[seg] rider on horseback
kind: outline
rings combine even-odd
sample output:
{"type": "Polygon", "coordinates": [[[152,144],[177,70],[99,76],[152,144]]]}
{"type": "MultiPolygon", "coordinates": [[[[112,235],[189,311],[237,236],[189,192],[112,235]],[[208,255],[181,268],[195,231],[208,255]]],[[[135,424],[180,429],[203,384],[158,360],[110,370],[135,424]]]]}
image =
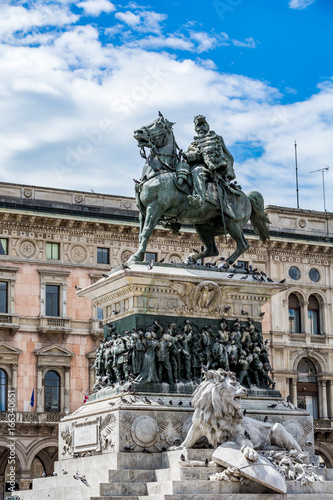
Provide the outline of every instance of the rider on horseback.
{"type": "Polygon", "coordinates": [[[228,199],[228,192],[237,193],[238,186],[233,185],[233,189],[229,184],[231,180],[235,179],[233,167],[234,160],[231,154],[226,147],[223,138],[210,129],[205,117],[201,115],[194,117],[195,130],[198,135],[194,137],[194,142],[192,142],[187,151],[183,156],[190,166],[193,183],[193,195],[187,196],[192,206],[204,207],[206,187],[206,183],[213,178],[216,179],[223,191],[223,211],[230,217],[235,219],[235,215],[228,199]]]}

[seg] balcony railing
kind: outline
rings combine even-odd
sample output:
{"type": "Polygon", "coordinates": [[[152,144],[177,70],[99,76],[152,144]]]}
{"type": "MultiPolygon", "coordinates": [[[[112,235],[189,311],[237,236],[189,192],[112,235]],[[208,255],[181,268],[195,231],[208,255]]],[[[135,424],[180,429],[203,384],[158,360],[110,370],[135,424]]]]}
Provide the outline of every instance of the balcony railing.
{"type": "Polygon", "coordinates": [[[314,430],[325,430],[332,429],[333,431],[333,420],[314,420],[314,430]]]}
{"type": "Polygon", "coordinates": [[[0,315],[0,329],[4,329],[9,330],[13,336],[20,327],[19,322],[19,316],[14,314],[10,314],[2,313],[0,315]]]}
{"type": "Polygon", "coordinates": [[[66,338],[72,330],[71,325],[71,318],[55,317],[46,316],[42,316],[38,318],[37,330],[42,334],[53,333],[61,332],[66,338]]]}
{"type": "Polygon", "coordinates": [[[325,344],[326,342],[326,335],[324,334],[313,334],[315,335],[311,335],[311,343],[321,343],[325,344]]]}
{"type": "MultiPolygon", "coordinates": [[[[55,413],[37,412],[22,412],[18,411],[14,412],[15,418],[15,422],[20,423],[35,424],[56,423],[60,421],[66,414],[62,412],[55,413]]],[[[13,421],[12,413],[7,411],[3,412],[0,412],[0,423],[11,421],[13,421]]]]}
{"type": "Polygon", "coordinates": [[[291,332],[290,335],[290,339],[293,341],[300,342],[304,342],[306,339],[306,334],[304,333],[297,333],[291,332]]]}
{"type": "Polygon", "coordinates": [[[90,320],[90,334],[94,337],[98,337],[102,335],[103,335],[103,322],[100,320],[94,318],[90,320]]]}

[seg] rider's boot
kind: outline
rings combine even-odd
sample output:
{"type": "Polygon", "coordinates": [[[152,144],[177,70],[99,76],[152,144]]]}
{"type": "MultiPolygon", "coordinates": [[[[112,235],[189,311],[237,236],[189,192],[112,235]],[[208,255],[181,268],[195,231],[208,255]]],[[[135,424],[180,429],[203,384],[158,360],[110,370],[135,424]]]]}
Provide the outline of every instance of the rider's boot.
{"type": "Polygon", "coordinates": [[[193,195],[189,195],[188,198],[190,205],[200,208],[201,208],[202,211],[204,209],[205,191],[205,183],[203,179],[198,175],[192,175],[193,183],[193,195]]]}

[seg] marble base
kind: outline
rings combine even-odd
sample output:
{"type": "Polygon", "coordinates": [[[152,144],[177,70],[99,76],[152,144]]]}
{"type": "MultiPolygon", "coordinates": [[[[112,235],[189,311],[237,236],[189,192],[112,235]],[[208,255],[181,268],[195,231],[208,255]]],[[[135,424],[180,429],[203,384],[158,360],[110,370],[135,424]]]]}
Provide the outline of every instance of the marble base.
{"type": "MultiPolygon", "coordinates": [[[[319,494],[321,500],[331,500],[333,493],[333,482],[328,480],[323,483],[316,482],[309,486],[302,487],[299,481],[286,481],[287,492],[283,495],[274,492],[265,486],[250,480],[247,484],[236,482],[210,481],[209,476],[225,469],[220,466],[211,464],[213,450],[190,450],[158,453],[130,453],[114,452],[108,455],[98,455],[66,460],[61,460],[55,463],[56,477],[42,478],[33,480],[33,490],[19,491],[20,500],[71,500],[76,497],[82,500],[104,500],[108,499],[127,500],[282,500],[317,500],[319,494]],[[72,478],[76,472],[86,475],[89,487],[72,478]],[[186,462],[196,462],[198,466],[187,466],[186,462]],[[208,466],[204,465],[206,459],[210,462],[208,466]],[[180,459],[183,452],[185,463],[180,459]],[[63,469],[67,471],[66,475],[62,474],[63,469]]],[[[323,474],[329,471],[319,469],[315,472],[323,474]]]]}
{"type": "MultiPolygon", "coordinates": [[[[133,394],[127,392],[117,393],[114,388],[101,391],[95,395],[84,405],[72,414],[62,419],[59,425],[59,456],[63,460],[71,459],[74,453],[79,454],[88,452],[94,455],[102,455],[117,452],[139,453],[144,450],[155,453],[164,451],[171,446],[179,445],[184,440],[191,425],[193,410],[191,406],[191,395],[187,393],[177,392],[156,393],[144,391],[133,394]]],[[[266,416],[271,424],[281,422],[300,444],[303,450],[309,454],[312,462],[317,460],[314,454],[313,420],[309,413],[283,401],[281,397],[271,397],[267,393],[265,397],[255,396],[248,396],[242,400],[242,407],[247,415],[259,420],[264,420],[266,416]]]]}

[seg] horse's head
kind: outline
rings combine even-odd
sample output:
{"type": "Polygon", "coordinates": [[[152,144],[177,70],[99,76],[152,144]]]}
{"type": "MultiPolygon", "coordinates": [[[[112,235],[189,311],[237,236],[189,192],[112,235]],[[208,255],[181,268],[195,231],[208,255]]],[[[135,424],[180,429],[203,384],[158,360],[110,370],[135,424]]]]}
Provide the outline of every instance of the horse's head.
{"type": "Polygon", "coordinates": [[[159,117],[148,125],[142,127],[134,132],[134,137],[138,143],[138,147],[142,148],[146,147],[151,148],[153,147],[158,148],[164,147],[167,143],[169,139],[170,132],[172,132],[172,127],[174,124],[166,119],[159,112],[159,117]]]}

